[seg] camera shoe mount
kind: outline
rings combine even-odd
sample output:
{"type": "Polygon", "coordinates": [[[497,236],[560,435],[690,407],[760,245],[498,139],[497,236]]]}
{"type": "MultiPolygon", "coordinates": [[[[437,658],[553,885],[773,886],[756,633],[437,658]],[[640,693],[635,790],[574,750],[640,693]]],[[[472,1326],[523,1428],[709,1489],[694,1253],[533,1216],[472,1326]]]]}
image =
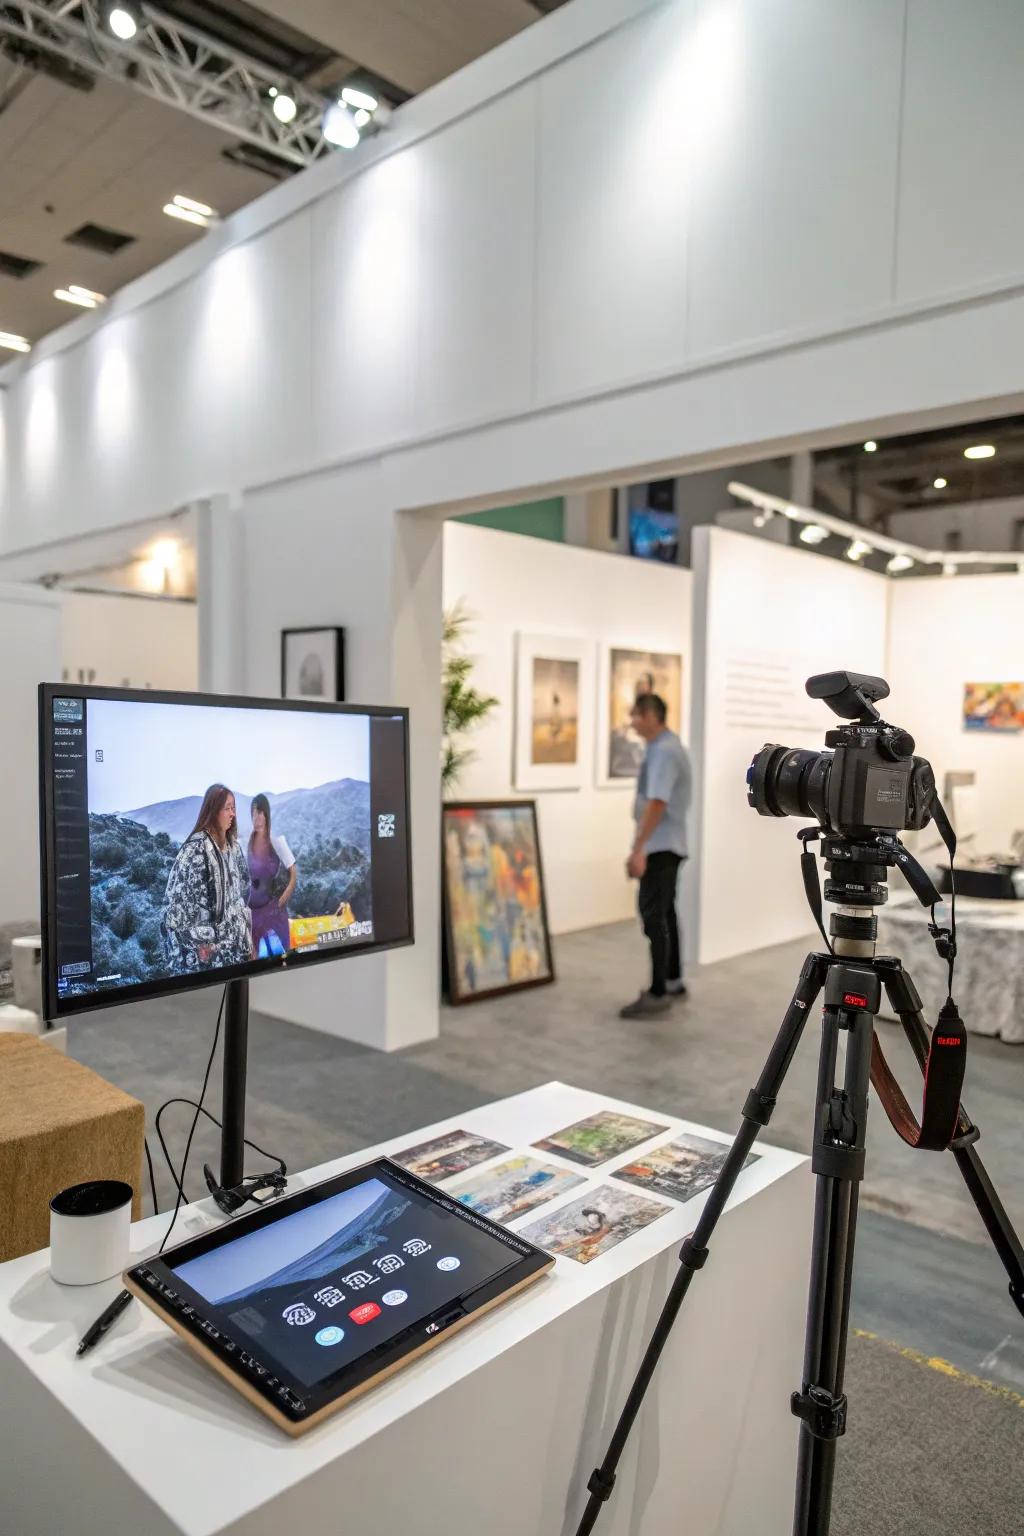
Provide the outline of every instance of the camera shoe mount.
{"type": "MultiPolygon", "coordinates": [[[[812,1249],[802,1382],[790,1400],[791,1412],[800,1420],[793,1536],[828,1536],[837,1441],[846,1429],[847,1399],[843,1391],[859,1188],[864,1173],[868,1087],[871,1081],[896,1131],[913,1147],[950,1150],[1009,1278],[1010,1296],[1024,1316],[1024,1251],[977,1152],[978,1131],[959,1102],[966,1050],[966,1032],[950,1001],[930,1035],[917,989],[898,958],[874,955],[877,922],[873,908],[885,902],[887,868],[900,867],[924,905],[939,898],[926,874],[894,836],[852,842],[815,828],[802,832],[804,885],[829,950],[808,955],[780,1029],[757,1082],[744,1103],[740,1128],[692,1233],[681,1246],[679,1267],[602,1461],[588,1482],[589,1498],[576,1535],[587,1536],[612,1493],[618,1463],[690,1283],[708,1259],[710,1239],[758,1133],[767,1125],[817,995],[824,993],[811,1165],[816,1181],[812,1249]],[[925,1076],[924,1107],[919,1125],[885,1060],[873,1029],[884,990],[925,1076]],[[819,836],[830,875],[824,894],[840,908],[828,918],[832,942],[825,936],[815,860],[808,843],[819,836]],[[839,1082],[839,1038],[846,1033],[846,1052],[839,1082]]],[[[955,935],[932,922],[931,931],[941,955],[955,954],[955,935]]]]}

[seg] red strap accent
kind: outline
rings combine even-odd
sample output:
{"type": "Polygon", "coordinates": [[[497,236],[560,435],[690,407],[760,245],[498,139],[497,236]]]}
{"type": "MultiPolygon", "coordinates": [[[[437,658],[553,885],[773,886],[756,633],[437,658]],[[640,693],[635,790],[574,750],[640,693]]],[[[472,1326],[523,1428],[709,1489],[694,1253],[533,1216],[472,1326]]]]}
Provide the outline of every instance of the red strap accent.
{"type": "Polygon", "coordinates": [[[895,1130],[912,1147],[936,1150],[945,1150],[957,1134],[960,1115],[960,1097],[966,1062],[966,1030],[955,1009],[946,1004],[932,1033],[928,1056],[923,1068],[924,1082],[921,1122],[917,1121],[901,1088],[884,1057],[877,1033],[872,1035],[871,1081],[895,1130]]]}

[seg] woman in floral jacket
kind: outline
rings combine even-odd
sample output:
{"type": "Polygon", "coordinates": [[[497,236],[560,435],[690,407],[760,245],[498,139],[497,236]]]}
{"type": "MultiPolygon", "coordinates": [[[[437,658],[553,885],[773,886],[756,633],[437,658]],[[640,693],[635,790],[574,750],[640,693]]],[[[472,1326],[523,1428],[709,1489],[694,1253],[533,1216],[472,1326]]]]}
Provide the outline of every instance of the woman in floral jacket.
{"type": "Polygon", "coordinates": [[[249,907],[250,880],[246,856],[238,844],[235,796],[224,784],[212,784],[205,793],[195,827],[179,848],[167,882],[163,913],[165,950],[169,969],[176,974],[232,966],[252,959],[251,913],[249,907]]]}

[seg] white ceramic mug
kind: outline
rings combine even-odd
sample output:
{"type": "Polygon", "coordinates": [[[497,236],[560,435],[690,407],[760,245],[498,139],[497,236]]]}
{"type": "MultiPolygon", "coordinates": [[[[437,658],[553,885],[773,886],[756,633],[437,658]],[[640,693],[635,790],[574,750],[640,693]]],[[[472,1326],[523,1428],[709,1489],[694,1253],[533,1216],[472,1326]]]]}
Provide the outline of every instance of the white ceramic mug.
{"type": "Polygon", "coordinates": [[[60,1192],[50,1202],[50,1267],[52,1278],[60,1284],[87,1285],[114,1278],[127,1267],[130,1257],[130,1231],[133,1191],[129,1183],[113,1180],[94,1180],[78,1184],[60,1192]]]}

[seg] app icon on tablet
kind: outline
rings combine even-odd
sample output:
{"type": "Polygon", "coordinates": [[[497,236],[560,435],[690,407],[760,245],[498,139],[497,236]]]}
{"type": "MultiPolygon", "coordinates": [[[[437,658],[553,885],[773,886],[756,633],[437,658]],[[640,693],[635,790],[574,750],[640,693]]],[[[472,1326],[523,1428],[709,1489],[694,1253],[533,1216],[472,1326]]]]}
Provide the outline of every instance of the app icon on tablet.
{"type": "Polygon", "coordinates": [[[366,1302],[353,1309],[349,1314],[351,1320],[357,1324],[366,1324],[381,1315],[381,1309],[375,1302],[366,1302]]]}
{"type": "Polygon", "coordinates": [[[402,1304],[408,1299],[408,1295],[404,1290],[398,1289],[393,1289],[383,1294],[381,1299],[385,1305],[392,1306],[396,1306],[402,1304]]]}
{"type": "Polygon", "coordinates": [[[460,1260],[454,1256],[447,1256],[437,1260],[437,1268],[442,1271],[448,1272],[453,1271],[460,1267],[460,1260]]]}
{"type": "Polygon", "coordinates": [[[326,1347],[338,1344],[344,1339],[344,1329],[332,1324],[321,1329],[315,1334],[315,1342],[319,1345],[326,1347]]]}
{"type": "Polygon", "coordinates": [[[291,1326],[303,1326],[312,1322],[316,1316],[316,1312],[304,1302],[290,1304],[282,1312],[283,1320],[291,1326]]]}

